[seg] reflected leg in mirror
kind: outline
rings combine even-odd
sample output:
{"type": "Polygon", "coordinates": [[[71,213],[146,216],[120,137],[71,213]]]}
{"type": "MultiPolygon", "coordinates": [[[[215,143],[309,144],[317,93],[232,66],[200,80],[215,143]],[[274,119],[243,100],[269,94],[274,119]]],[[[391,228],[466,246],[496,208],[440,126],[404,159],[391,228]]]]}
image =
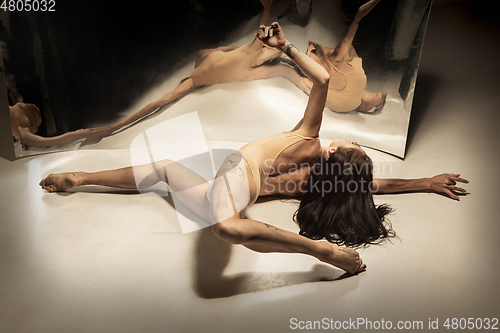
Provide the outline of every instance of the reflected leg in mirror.
{"type": "Polygon", "coordinates": [[[362,101],[356,110],[361,112],[372,113],[376,112],[380,110],[384,107],[387,96],[387,93],[383,92],[384,93],[372,93],[364,90],[362,97],[362,101]]]}

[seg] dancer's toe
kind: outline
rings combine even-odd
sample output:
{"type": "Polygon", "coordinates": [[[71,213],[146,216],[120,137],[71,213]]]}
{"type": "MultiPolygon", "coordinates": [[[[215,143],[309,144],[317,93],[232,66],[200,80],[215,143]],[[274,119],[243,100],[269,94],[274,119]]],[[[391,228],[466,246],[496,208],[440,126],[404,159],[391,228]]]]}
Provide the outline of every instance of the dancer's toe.
{"type": "Polygon", "coordinates": [[[361,259],[359,260],[361,261],[359,266],[357,270],[356,271],[356,272],[360,272],[365,270],[367,266],[366,267],[366,263],[365,265],[361,259]]]}
{"type": "Polygon", "coordinates": [[[342,247],[326,242],[321,242],[325,247],[326,251],[324,256],[321,260],[325,262],[333,265],[340,268],[344,269],[347,273],[351,274],[355,274],[362,271],[366,269],[366,264],[364,264],[357,251],[353,249],[342,247]]]}
{"type": "Polygon", "coordinates": [[[72,172],[70,173],[50,174],[45,178],[40,181],[39,185],[45,190],[49,192],[57,192],[64,191],[79,185],[81,178],[77,173],[72,172]]]}

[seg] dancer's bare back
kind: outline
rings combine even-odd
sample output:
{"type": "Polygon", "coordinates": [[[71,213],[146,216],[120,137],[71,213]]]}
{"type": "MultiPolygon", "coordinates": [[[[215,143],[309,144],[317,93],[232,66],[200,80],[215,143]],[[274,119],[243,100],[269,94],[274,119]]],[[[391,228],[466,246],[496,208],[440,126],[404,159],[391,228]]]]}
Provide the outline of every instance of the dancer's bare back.
{"type": "Polygon", "coordinates": [[[264,45],[259,40],[255,40],[243,46],[232,49],[228,51],[216,49],[212,50],[202,50],[207,52],[192,73],[190,77],[193,79],[195,86],[212,85],[212,84],[232,82],[242,82],[256,79],[258,72],[254,70],[268,60],[273,59],[279,56],[280,52],[264,45]]]}

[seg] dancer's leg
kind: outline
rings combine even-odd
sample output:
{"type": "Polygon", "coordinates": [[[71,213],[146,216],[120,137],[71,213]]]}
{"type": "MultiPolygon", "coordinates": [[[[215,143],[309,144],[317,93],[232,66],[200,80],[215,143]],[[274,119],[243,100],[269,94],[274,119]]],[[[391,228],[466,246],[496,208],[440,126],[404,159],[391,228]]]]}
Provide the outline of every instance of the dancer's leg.
{"type": "Polygon", "coordinates": [[[246,166],[244,160],[239,163],[234,163],[230,171],[218,176],[209,193],[211,200],[211,206],[212,228],[216,236],[225,241],[234,244],[240,244],[254,251],[261,252],[301,253],[310,255],[324,262],[341,268],[350,273],[354,273],[365,268],[357,252],[351,249],[343,248],[327,242],[317,242],[292,232],[277,228],[266,223],[244,218],[247,207],[253,202],[252,198],[257,195],[255,182],[251,176],[252,174],[246,166]]]}
{"type": "Polygon", "coordinates": [[[252,69],[251,75],[248,80],[256,80],[273,78],[278,77],[285,78],[292,82],[296,86],[307,94],[309,94],[311,89],[312,85],[311,81],[306,78],[302,77],[292,68],[289,66],[280,64],[278,65],[262,65],[258,67],[252,69]]]}
{"type": "Polygon", "coordinates": [[[181,98],[196,89],[196,87],[192,79],[188,78],[178,86],[172,91],[166,94],[162,97],[156,101],[150,103],[140,110],[125,120],[119,122],[113,126],[114,130],[123,129],[128,126],[145,117],[150,115],[156,111],[160,108],[181,98]]]}
{"type": "Polygon", "coordinates": [[[289,74],[286,78],[289,80],[296,86],[301,90],[308,95],[310,94],[312,87],[312,82],[306,77],[304,77],[300,75],[294,70],[293,72],[289,74]]]}
{"type": "Polygon", "coordinates": [[[288,253],[300,253],[310,255],[321,261],[343,269],[352,274],[363,270],[366,268],[356,250],[337,246],[326,241],[315,241],[295,233],[275,227],[266,223],[248,219],[243,219],[238,216],[229,219],[213,225],[214,233],[221,239],[234,244],[240,244],[254,251],[265,253],[271,252],[288,253]]]}
{"type": "Polygon", "coordinates": [[[154,185],[160,182],[166,182],[177,197],[190,209],[201,218],[210,222],[210,206],[208,200],[205,195],[206,190],[209,184],[205,179],[190,169],[170,160],[163,160],[156,163],[91,173],[83,172],[72,172],[52,174],[41,180],[39,185],[44,189],[50,192],[63,191],[67,190],[76,186],[93,185],[97,185],[129,189],[144,189],[154,185]]]}
{"type": "Polygon", "coordinates": [[[73,145],[82,140],[82,145],[99,142],[103,138],[111,135],[114,131],[113,126],[108,126],[110,127],[98,128],[82,129],[75,131],[64,133],[64,134],[52,137],[43,137],[36,134],[32,133],[26,128],[20,128],[20,142],[24,148],[40,148],[59,147],[69,145],[73,145]]]}
{"type": "Polygon", "coordinates": [[[40,148],[61,146],[73,144],[79,141],[83,140],[82,145],[98,142],[103,138],[111,135],[119,130],[122,130],[140,120],[150,115],[162,107],[184,96],[196,88],[191,78],[189,78],[172,91],[168,93],[158,100],[149,104],[125,120],[117,123],[111,126],[100,128],[83,129],[67,133],[53,137],[42,137],[34,134],[25,129],[21,129],[20,133],[23,146],[27,148],[40,148]]]}

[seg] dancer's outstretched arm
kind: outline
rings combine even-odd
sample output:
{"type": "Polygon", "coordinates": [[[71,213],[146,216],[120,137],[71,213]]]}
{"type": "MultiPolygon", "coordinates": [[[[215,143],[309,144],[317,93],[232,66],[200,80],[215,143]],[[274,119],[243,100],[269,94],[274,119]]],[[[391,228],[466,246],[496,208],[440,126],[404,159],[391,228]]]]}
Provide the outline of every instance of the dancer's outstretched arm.
{"type": "Polygon", "coordinates": [[[304,113],[304,117],[294,129],[297,133],[307,136],[318,136],[321,125],[322,118],[328,92],[329,76],[328,72],[320,65],[299,50],[287,41],[283,31],[276,21],[269,27],[261,26],[257,37],[267,45],[275,48],[287,54],[297,65],[302,71],[312,82],[312,86],[307,106],[304,113]]]}
{"type": "Polygon", "coordinates": [[[460,177],[460,174],[456,174],[444,173],[430,178],[410,179],[374,179],[373,186],[374,192],[380,194],[395,193],[419,191],[433,191],[437,193],[443,193],[456,200],[460,200],[458,196],[453,192],[466,193],[466,190],[460,187],[456,186],[458,182],[467,184],[469,181],[460,177]]]}
{"type": "Polygon", "coordinates": [[[335,49],[333,56],[334,56],[333,60],[340,62],[344,59],[348,59],[348,54],[350,49],[361,20],[364,17],[371,11],[380,0],[371,0],[365,4],[360,7],[355,15],[353,22],[350,25],[346,34],[343,39],[335,49]]]}

